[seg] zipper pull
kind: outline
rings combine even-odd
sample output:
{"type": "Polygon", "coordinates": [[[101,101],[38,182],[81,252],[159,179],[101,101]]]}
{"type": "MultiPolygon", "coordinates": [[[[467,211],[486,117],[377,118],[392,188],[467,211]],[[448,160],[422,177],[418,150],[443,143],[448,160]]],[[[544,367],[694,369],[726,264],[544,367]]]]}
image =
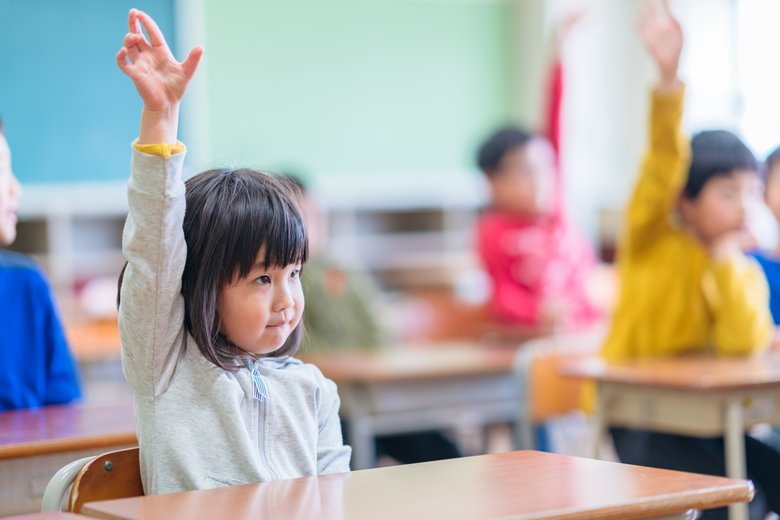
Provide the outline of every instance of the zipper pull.
{"type": "Polygon", "coordinates": [[[247,368],[249,369],[253,384],[253,388],[254,398],[259,401],[269,398],[268,389],[260,375],[255,364],[251,361],[247,361],[247,368]]]}

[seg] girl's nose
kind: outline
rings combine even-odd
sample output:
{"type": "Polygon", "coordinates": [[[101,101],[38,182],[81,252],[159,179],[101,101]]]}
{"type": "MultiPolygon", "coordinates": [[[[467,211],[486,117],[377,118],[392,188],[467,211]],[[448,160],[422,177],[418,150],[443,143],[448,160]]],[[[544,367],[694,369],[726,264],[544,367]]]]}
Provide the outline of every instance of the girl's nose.
{"type": "Polygon", "coordinates": [[[294,306],[294,302],[291,289],[288,283],[279,285],[275,297],[274,305],[272,310],[275,312],[282,312],[294,306]]]}

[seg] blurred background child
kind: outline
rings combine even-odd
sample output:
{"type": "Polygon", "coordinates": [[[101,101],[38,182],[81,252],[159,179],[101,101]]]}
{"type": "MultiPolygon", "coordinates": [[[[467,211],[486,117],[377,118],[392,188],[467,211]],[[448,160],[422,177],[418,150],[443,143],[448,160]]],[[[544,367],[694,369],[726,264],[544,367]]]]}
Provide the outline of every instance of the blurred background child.
{"type": "MultiPolygon", "coordinates": [[[[304,331],[302,348],[305,353],[325,353],[330,351],[369,352],[389,347],[391,336],[386,324],[381,321],[379,307],[381,293],[371,277],[363,271],[341,265],[326,254],[327,222],[314,199],[300,178],[288,176],[300,188],[298,203],[307,224],[309,243],[309,257],[304,270],[302,281],[306,306],[304,313],[304,331]]],[[[389,456],[401,463],[415,463],[459,457],[461,453],[455,443],[440,432],[431,431],[406,434],[384,435],[376,439],[377,454],[389,456]]],[[[348,428],[342,427],[345,443],[349,443],[347,436],[348,428]]]]}
{"type": "MultiPolygon", "coordinates": [[[[666,7],[662,8],[652,0],[645,3],[639,25],[639,33],[661,76],[652,95],[648,149],[628,208],[618,258],[621,291],[611,330],[601,354],[611,360],[711,352],[720,355],[745,355],[759,351],[768,344],[771,332],[767,285],[757,264],[741,252],[747,237],[747,207],[756,201],[757,163],[752,153],[736,135],[722,130],[703,131],[689,140],[681,133],[684,87],[677,76],[683,44],[682,28],[666,7]]],[[[700,473],[725,475],[723,438],[701,438],[616,427],[609,429],[622,462],[700,473]]],[[[750,505],[761,516],[763,507],[780,511],[780,482],[776,469],[780,461],[780,453],[747,434],[745,442],[748,475],[755,483],[760,497],[750,505]]],[[[725,508],[705,512],[701,518],[726,518],[725,508]]]]}
{"type": "MultiPolygon", "coordinates": [[[[770,308],[775,326],[780,322],[780,246],[773,250],[756,252],[752,255],[759,263],[764,271],[770,289],[770,308]]],[[[776,148],[766,159],[764,169],[764,195],[765,201],[776,221],[780,222],[780,148],[776,148]]]]}
{"type": "Polygon", "coordinates": [[[487,138],[478,151],[477,162],[488,181],[490,197],[489,205],[478,220],[478,251],[492,283],[491,309],[494,318],[504,324],[510,324],[530,335],[548,334],[559,328],[577,328],[593,323],[600,315],[588,299],[586,283],[596,264],[595,255],[586,237],[569,222],[565,213],[561,172],[559,161],[561,108],[563,92],[563,71],[559,51],[571,27],[581,15],[581,10],[560,20],[557,26],[548,92],[547,128],[544,134],[537,134],[515,126],[502,128],[487,138]]]}
{"type": "MultiPolygon", "coordinates": [[[[0,339],[0,410],[40,407],[46,405],[67,403],[82,397],[75,365],[70,353],[47,280],[32,259],[24,255],[0,249],[0,339]]],[[[8,246],[15,241],[18,204],[21,188],[11,168],[11,154],[0,120],[0,247],[8,246]]]]}

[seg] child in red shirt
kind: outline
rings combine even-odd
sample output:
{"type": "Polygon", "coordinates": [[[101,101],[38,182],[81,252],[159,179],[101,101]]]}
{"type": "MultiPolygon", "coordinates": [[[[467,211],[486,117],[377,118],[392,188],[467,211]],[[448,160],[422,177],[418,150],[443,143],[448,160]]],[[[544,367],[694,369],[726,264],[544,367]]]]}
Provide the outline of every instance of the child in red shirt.
{"type": "Polygon", "coordinates": [[[557,158],[560,146],[560,117],[563,86],[563,69],[557,59],[551,73],[547,136],[536,135],[516,127],[501,128],[487,139],[478,152],[478,164],[488,179],[491,196],[490,206],[482,213],[478,223],[478,250],[493,286],[491,307],[494,318],[503,323],[519,326],[535,334],[548,334],[559,328],[574,329],[591,324],[600,314],[587,299],[585,284],[596,264],[595,256],[587,239],[567,221],[563,205],[563,189],[557,158]]]}

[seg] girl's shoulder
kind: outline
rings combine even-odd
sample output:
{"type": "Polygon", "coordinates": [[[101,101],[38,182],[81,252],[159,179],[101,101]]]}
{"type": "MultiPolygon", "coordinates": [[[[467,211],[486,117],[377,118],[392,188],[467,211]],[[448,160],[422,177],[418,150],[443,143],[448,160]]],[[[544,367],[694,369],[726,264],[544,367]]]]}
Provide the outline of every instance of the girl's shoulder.
{"type": "Polygon", "coordinates": [[[314,379],[319,383],[330,382],[316,365],[312,363],[306,362],[292,356],[284,356],[279,358],[267,358],[259,361],[260,365],[277,371],[281,374],[294,375],[298,377],[314,379]]]}
{"type": "Polygon", "coordinates": [[[336,384],[325,376],[317,366],[290,356],[284,359],[277,359],[272,362],[276,366],[270,367],[268,360],[260,363],[272,370],[261,370],[261,374],[272,377],[277,391],[282,388],[285,395],[292,400],[296,399],[292,396],[297,396],[307,402],[330,403],[338,402],[339,398],[336,384]]]}

